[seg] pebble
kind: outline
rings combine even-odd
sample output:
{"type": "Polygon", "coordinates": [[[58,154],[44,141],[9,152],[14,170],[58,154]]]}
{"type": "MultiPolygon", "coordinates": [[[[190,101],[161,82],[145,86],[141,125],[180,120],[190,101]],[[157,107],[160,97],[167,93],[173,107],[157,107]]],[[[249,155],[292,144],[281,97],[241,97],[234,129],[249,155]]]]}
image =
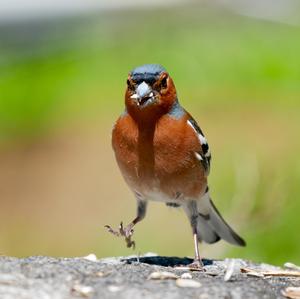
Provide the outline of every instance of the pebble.
{"type": "Polygon", "coordinates": [[[180,277],[175,274],[170,272],[162,271],[164,272],[154,272],[149,275],[148,279],[157,280],[163,280],[170,279],[174,279],[174,280],[179,278],[180,277]]]}
{"type": "Polygon", "coordinates": [[[90,254],[88,255],[83,257],[83,259],[84,259],[95,262],[97,261],[97,256],[94,254],[90,254]]]}
{"type": "Polygon", "coordinates": [[[79,295],[80,295],[84,297],[88,297],[94,293],[94,289],[90,286],[78,285],[74,285],[72,289],[75,292],[79,295]]]}
{"type": "Polygon", "coordinates": [[[14,284],[20,281],[20,278],[25,278],[20,276],[22,275],[18,275],[19,277],[15,276],[17,275],[5,274],[2,274],[1,272],[0,277],[0,284],[11,285],[9,284],[14,284]]]}
{"type": "Polygon", "coordinates": [[[298,266],[290,262],[286,262],[284,265],[285,268],[292,269],[298,271],[300,271],[300,266],[298,266]]]}
{"type": "Polygon", "coordinates": [[[105,277],[111,274],[112,272],[113,271],[101,272],[103,271],[99,271],[95,273],[95,276],[100,277],[105,277]]]}
{"type": "Polygon", "coordinates": [[[201,283],[195,280],[189,279],[184,279],[180,278],[176,280],[176,284],[178,287],[189,288],[197,288],[201,287],[201,283]]]}
{"type": "Polygon", "coordinates": [[[300,297],[300,287],[287,287],[286,289],[282,291],[282,295],[288,298],[295,299],[299,299],[300,297]]]}
{"type": "Polygon", "coordinates": [[[187,273],[183,273],[181,276],[182,279],[192,279],[192,275],[190,273],[186,272],[187,273]]]}
{"type": "Polygon", "coordinates": [[[109,288],[107,289],[111,292],[115,292],[113,293],[121,291],[122,287],[121,286],[111,285],[107,287],[109,288]]]}

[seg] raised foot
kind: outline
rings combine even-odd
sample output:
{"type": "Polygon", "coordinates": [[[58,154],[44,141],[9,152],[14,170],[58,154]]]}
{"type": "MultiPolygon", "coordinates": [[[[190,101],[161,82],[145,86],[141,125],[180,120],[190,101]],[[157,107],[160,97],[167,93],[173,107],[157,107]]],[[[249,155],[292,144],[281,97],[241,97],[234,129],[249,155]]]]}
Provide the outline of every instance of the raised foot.
{"type": "Polygon", "coordinates": [[[124,228],[123,226],[123,222],[121,222],[119,226],[119,229],[117,230],[112,229],[111,226],[107,225],[105,225],[105,228],[107,228],[109,232],[118,237],[120,237],[120,236],[125,238],[126,246],[129,248],[135,248],[135,241],[131,240],[134,230],[133,231],[133,226],[134,225],[130,224],[124,228]]]}

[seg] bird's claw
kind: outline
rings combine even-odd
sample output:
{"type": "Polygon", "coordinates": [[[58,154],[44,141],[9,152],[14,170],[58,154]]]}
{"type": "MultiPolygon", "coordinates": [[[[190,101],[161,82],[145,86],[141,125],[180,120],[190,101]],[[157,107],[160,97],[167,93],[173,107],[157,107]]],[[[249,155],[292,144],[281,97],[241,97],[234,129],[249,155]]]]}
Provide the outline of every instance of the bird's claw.
{"type": "Polygon", "coordinates": [[[200,260],[194,260],[192,263],[187,265],[183,265],[176,267],[178,269],[190,271],[204,272],[207,270],[205,270],[203,262],[200,260]]]}
{"type": "Polygon", "coordinates": [[[193,271],[193,270],[196,271],[205,271],[203,262],[200,260],[194,260],[193,263],[192,263],[186,266],[189,268],[189,269],[193,271]]]}
{"type": "Polygon", "coordinates": [[[133,235],[134,229],[133,231],[132,225],[129,224],[128,226],[124,228],[123,226],[123,222],[121,222],[119,227],[119,231],[121,235],[127,238],[128,238],[133,235]]]}
{"type": "Polygon", "coordinates": [[[123,223],[122,221],[119,226],[119,229],[117,230],[112,229],[111,226],[107,225],[105,225],[105,228],[107,228],[109,232],[118,237],[122,236],[123,237],[125,238],[126,246],[129,248],[133,247],[131,248],[135,249],[135,241],[131,240],[131,238],[133,234],[134,231],[131,224],[130,224],[124,228],[123,223]]]}
{"type": "Polygon", "coordinates": [[[111,233],[116,236],[119,237],[120,235],[119,231],[117,231],[111,228],[111,226],[107,225],[103,226],[106,228],[107,228],[108,232],[111,233]]]}

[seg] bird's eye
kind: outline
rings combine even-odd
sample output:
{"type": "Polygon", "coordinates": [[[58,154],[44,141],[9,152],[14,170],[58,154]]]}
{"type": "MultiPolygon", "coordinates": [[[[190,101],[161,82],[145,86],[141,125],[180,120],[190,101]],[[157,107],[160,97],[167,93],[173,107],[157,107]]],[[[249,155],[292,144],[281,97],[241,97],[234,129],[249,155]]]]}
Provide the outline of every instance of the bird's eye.
{"type": "Polygon", "coordinates": [[[161,80],[161,84],[160,85],[162,89],[168,88],[167,87],[167,77],[165,77],[161,80]]]}

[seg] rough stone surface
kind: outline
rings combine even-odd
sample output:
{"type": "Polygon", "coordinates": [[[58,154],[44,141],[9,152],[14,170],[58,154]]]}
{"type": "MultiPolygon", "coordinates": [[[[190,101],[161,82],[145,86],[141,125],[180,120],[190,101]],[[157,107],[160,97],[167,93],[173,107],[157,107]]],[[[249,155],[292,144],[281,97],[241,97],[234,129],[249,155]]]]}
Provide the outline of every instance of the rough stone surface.
{"type": "Polygon", "coordinates": [[[177,265],[187,265],[192,261],[188,258],[162,257],[151,254],[141,257],[107,258],[93,261],[82,258],[55,258],[38,256],[20,259],[11,257],[0,256],[0,299],[7,299],[17,298],[22,299],[40,299],[99,298],[103,299],[112,298],[174,299],[185,298],[207,299],[212,298],[254,299],[271,298],[284,298],[281,291],[288,286],[300,286],[300,279],[281,277],[252,277],[240,272],[240,268],[249,267],[259,270],[273,270],[279,268],[264,264],[254,264],[250,262],[238,259],[228,261],[204,260],[206,272],[197,272],[184,270],[176,268],[177,265]],[[191,283],[180,282],[176,284],[176,279],[149,280],[150,273],[162,271],[174,273],[179,277],[186,277],[195,281],[191,283]],[[224,276],[229,263],[233,271],[228,281],[224,282],[224,276]],[[188,271],[190,275],[184,274],[188,271]]]}

